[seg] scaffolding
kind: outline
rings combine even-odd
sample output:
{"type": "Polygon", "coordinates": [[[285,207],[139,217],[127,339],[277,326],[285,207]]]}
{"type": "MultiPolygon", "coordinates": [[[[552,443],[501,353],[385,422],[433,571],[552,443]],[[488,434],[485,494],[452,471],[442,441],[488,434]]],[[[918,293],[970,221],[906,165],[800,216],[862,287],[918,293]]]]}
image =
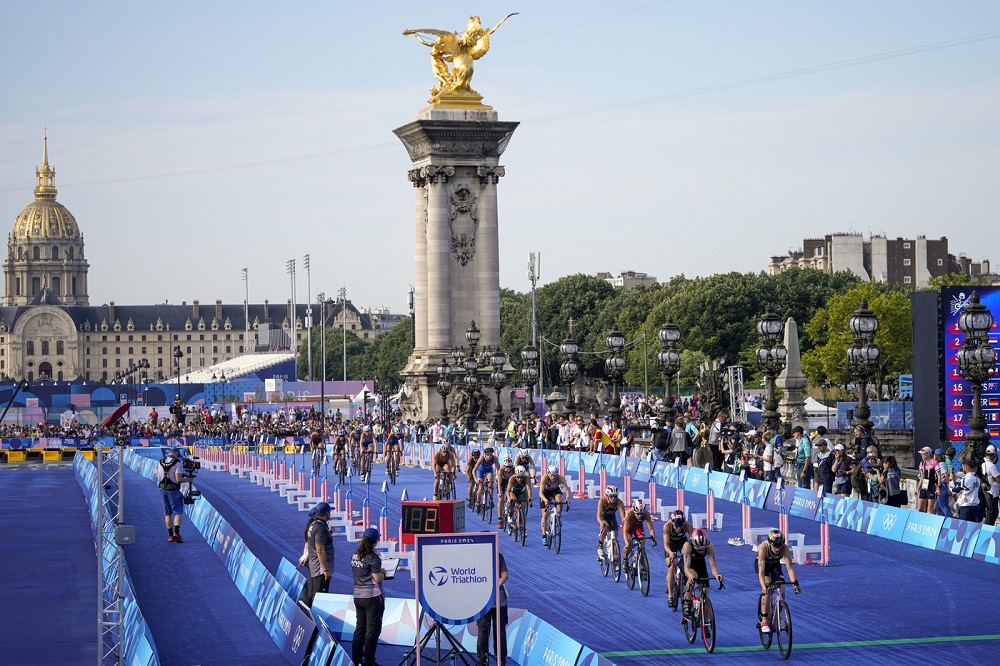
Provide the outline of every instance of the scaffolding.
{"type": "Polygon", "coordinates": [[[99,440],[96,447],[98,507],[96,542],[98,565],[98,606],[99,610],[98,627],[98,666],[121,665],[124,657],[122,641],[124,556],[122,544],[134,542],[134,531],[129,538],[130,527],[123,524],[123,481],[122,446],[112,446],[105,452],[99,440]]]}
{"type": "Polygon", "coordinates": [[[730,402],[730,416],[732,421],[740,423],[747,423],[747,419],[746,402],[744,394],[744,386],[743,367],[736,365],[727,367],[728,386],[730,402]]]}

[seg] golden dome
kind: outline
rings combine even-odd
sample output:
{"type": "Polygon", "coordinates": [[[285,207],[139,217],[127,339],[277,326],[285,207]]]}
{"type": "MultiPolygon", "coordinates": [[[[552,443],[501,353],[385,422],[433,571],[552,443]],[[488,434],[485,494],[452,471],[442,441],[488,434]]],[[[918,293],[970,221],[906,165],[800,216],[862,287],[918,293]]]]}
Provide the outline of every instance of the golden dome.
{"type": "Polygon", "coordinates": [[[69,211],[55,200],[57,192],[54,182],[55,172],[48,163],[47,136],[43,139],[43,165],[36,169],[35,201],[27,206],[16,218],[12,232],[15,239],[75,240],[80,239],[80,232],[76,220],[69,211]]]}

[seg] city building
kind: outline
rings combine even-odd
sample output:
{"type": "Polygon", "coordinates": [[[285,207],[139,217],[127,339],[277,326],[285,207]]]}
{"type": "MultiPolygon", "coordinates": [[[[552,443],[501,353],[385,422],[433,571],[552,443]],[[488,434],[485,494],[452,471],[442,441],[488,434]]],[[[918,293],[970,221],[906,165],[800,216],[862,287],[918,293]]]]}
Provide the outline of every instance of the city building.
{"type": "Polygon", "coordinates": [[[604,280],[610,284],[616,289],[629,290],[640,285],[647,285],[651,286],[657,284],[657,279],[645,273],[629,270],[622,271],[620,275],[616,277],[607,272],[599,272],[596,277],[604,280]]]}
{"type": "MultiPolygon", "coordinates": [[[[181,349],[180,372],[187,373],[248,353],[292,349],[292,322],[294,318],[296,345],[305,340],[306,304],[296,304],[293,318],[291,300],[283,304],[225,304],[220,300],[203,305],[197,300],[178,304],[118,305],[113,301],[99,306],[90,306],[87,282],[89,265],[85,257],[84,237],[73,215],[56,201],[55,170],[49,165],[47,139],[43,141],[42,165],[36,169],[35,199],[16,217],[8,241],[8,253],[3,265],[5,281],[3,305],[0,309],[0,380],[109,381],[132,366],[149,364],[143,375],[152,382],[177,376],[175,348],[181,349]]],[[[365,341],[378,335],[368,314],[359,311],[348,299],[326,300],[322,313],[328,327],[343,327],[365,341]]]]}
{"type": "Polygon", "coordinates": [[[820,238],[808,238],[803,240],[801,249],[791,251],[786,255],[772,256],[769,265],[769,274],[776,275],[790,268],[812,268],[830,273],[849,271],[865,280],[907,285],[916,290],[927,287],[931,278],[959,272],[969,277],[985,276],[990,273],[989,259],[974,263],[962,253],[957,257],[949,252],[948,238],[932,239],[919,235],[914,239],[890,239],[883,235],[873,235],[866,239],[860,233],[836,233],[820,238]]]}
{"type": "Polygon", "coordinates": [[[368,316],[370,322],[370,326],[374,333],[375,337],[380,336],[393,327],[406,319],[407,315],[397,314],[393,314],[387,306],[379,306],[372,308],[363,308],[361,313],[368,316]]]}

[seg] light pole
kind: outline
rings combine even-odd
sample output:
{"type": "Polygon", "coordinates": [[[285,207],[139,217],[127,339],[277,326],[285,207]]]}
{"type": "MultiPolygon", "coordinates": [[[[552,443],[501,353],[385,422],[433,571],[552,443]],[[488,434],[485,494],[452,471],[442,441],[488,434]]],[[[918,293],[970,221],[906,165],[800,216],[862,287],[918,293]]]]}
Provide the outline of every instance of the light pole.
{"type": "Polygon", "coordinates": [[[957,353],[958,369],[963,378],[970,381],[973,393],[972,410],[968,423],[968,430],[965,435],[965,447],[958,457],[961,462],[969,462],[978,470],[984,458],[985,450],[991,437],[985,430],[986,422],[981,407],[981,396],[983,383],[995,372],[997,356],[995,350],[989,342],[989,332],[993,324],[992,314],[980,301],[978,293],[974,291],[958,319],[959,328],[965,336],[963,346],[957,353]]]}
{"type": "Polygon", "coordinates": [[[624,374],[626,366],[626,361],[622,354],[626,341],[623,335],[615,325],[612,331],[606,338],[606,345],[611,354],[605,361],[605,370],[612,382],[612,394],[609,406],[609,413],[612,424],[616,427],[621,427],[621,401],[618,387],[618,383],[624,374]]]}
{"type": "Polygon", "coordinates": [[[867,300],[862,298],[858,309],[853,312],[849,322],[849,327],[853,336],[853,341],[847,351],[848,368],[857,380],[858,396],[853,426],[862,428],[865,435],[870,435],[873,427],[870,417],[870,409],[867,403],[868,380],[877,372],[880,354],[880,350],[873,340],[880,324],[873,311],[868,308],[867,300]]]}
{"type": "Polygon", "coordinates": [[[347,361],[346,338],[347,308],[346,287],[342,287],[338,292],[338,295],[341,302],[342,312],[342,316],[343,342],[342,346],[343,358],[343,381],[347,382],[347,361]]]}
{"type": "Polygon", "coordinates": [[[326,355],[326,328],[325,323],[326,319],[325,300],[325,293],[321,291],[318,295],[318,302],[321,321],[321,351],[322,359],[321,398],[321,431],[325,433],[325,411],[326,407],[325,398],[325,382],[327,378],[326,355]]]}
{"type": "Polygon", "coordinates": [[[661,426],[674,421],[676,414],[672,392],[672,379],[679,369],[680,365],[679,353],[676,347],[681,335],[679,328],[672,322],[672,317],[668,316],[667,321],[663,324],[658,332],[658,337],[661,343],[661,350],[656,357],[661,372],[664,376],[665,384],[664,402],[660,415],[662,421],[661,426]]]}
{"type": "Polygon", "coordinates": [[[177,368],[177,400],[180,401],[181,395],[181,359],[184,355],[179,345],[176,346],[173,354],[177,368]]]}
{"type": "Polygon", "coordinates": [[[245,284],[245,300],[244,307],[245,323],[244,346],[244,354],[249,352],[250,337],[249,306],[249,293],[248,272],[248,268],[242,268],[242,278],[245,284]]]}
{"type": "Polygon", "coordinates": [[[448,363],[447,358],[442,357],[441,363],[437,368],[438,379],[435,388],[442,399],[441,417],[443,422],[447,423],[448,418],[447,401],[447,397],[450,393],[452,389],[452,383],[451,378],[452,368],[448,363]]]}
{"type": "Polygon", "coordinates": [[[509,379],[507,373],[503,370],[508,361],[508,355],[498,347],[492,351],[491,360],[493,371],[490,375],[490,384],[495,389],[496,395],[496,400],[493,412],[493,427],[498,432],[504,430],[504,414],[501,403],[501,391],[507,386],[509,379]]]}
{"type": "Polygon", "coordinates": [[[575,357],[578,350],[578,346],[572,338],[572,322],[570,322],[570,326],[568,334],[559,347],[560,352],[563,356],[564,360],[560,367],[560,377],[566,386],[567,392],[565,407],[567,413],[572,413],[574,406],[572,389],[572,385],[578,376],[579,372],[579,366],[575,357]]]}
{"type": "Polygon", "coordinates": [[[521,373],[521,381],[529,389],[528,396],[530,407],[530,411],[534,412],[534,386],[538,383],[539,377],[539,350],[532,344],[525,346],[521,353],[522,364],[521,373]]]}
{"type": "Polygon", "coordinates": [[[408,294],[408,304],[411,321],[411,352],[415,347],[415,335],[416,331],[415,312],[415,291],[413,286],[411,284],[408,294]]]}
{"type": "Polygon", "coordinates": [[[310,254],[305,254],[303,260],[307,275],[307,302],[306,317],[307,339],[307,361],[308,369],[307,380],[312,382],[313,376],[313,359],[311,342],[312,322],[311,285],[310,254]]]}
{"type": "Polygon", "coordinates": [[[297,366],[297,347],[295,293],[296,292],[295,283],[296,263],[295,259],[291,259],[286,262],[286,269],[290,277],[291,293],[291,311],[290,315],[291,333],[291,338],[290,347],[294,355],[294,359],[297,366]]]}
{"type": "Polygon", "coordinates": [[[761,345],[756,351],[756,362],[759,369],[766,379],[766,389],[765,410],[762,415],[762,424],[765,430],[769,427],[777,428],[780,422],[780,415],[777,411],[778,403],[775,397],[775,379],[785,366],[787,351],[782,343],[784,328],[784,324],[780,317],[775,312],[772,306],[768,304],[763,315],[757,323],[757,331],[760,337],[761,345]]]}
{"type": "MultiPolygon", "coordinates": [[[[536,285],[539,278],[540,266],[540,253],[529,253],[528,272],[528,278],[531,284],[531,345],[536,351],[536,360],[538,357],[537,329],[536,306],[536,285]]],[[[530,385],[532,399],[534,396],[534,383],[530,385]]],[[[544,385],[539,393],[544,394],[544,385]]]]}

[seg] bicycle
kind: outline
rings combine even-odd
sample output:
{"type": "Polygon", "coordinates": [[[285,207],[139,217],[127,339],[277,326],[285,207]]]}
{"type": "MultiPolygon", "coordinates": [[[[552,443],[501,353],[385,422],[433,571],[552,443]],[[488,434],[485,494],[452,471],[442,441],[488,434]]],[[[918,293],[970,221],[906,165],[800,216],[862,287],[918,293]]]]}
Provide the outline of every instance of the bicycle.
{"type": "MultiPolygon", "coordinates": [[[[711,579],[707,578],[698,578],[692,591],[691,610],[691,615],[688,621],[683,623],[686,637],[689,644],[693,644],[699,633],[701,633],[706,650],[709,654],[714,651],[716,642],[716,624],[713,606],[709,597],[709,586],[711,579]]],[[[724,585],[720,580],[719,589],[724,589],[724,585]]]]}
{"type": "Polygon", "coordinates": [[[364,483],[370,483],[371,472],[374,460],[374,452],[370,450],[363,451],[361,458],[361,463],[360,474],[364,483]]]}
{"type": "Polygon", "coordinates": [[[559,554],[561,547],[561,515],[556,508],[561,505],[567,505],[567,512],[569,509],[569,502],[557,502],[551,500],[546,503],[546,509],[549,513],[548,524],[548,542],[547,546],[550,550],[554,547],[556,554],[559,554]]]}
{"type": "Polygon", "coordinates": [[[789,608],[785,600],[784,590],[785,580],[770,581],[766,595],[770,598],[769,622],[771,629],[770,633],[761,631],[761,622],[763,615],[760,610],[765,594],[760,595],[757,612],[758,617],[757,626],[761,643],[764,649],[769,649],[773,638],[777,638],[778,647],[783,659],[788,659],[791,653],[793,636],[792,631],[792,621],[789,608]]]}
{"type": "Polygon", "coordinates": [[[475,502],[475,511],[486,523],[491,523],[492,519],[494,504],[493,498],[495,481],[486,482],[485,478],[480,481],[475,502]]]}
{"type": "Polygon", "coordinates": [[[346,479],[347,473],[347,460],[342,451],[340,454],[336,454],[334,460],[334,471],[338,478],[341,485],[343,485],[346,479]]]}
{"type": "Polygon", "coordinates": [[[394,451],[386,456],[385,464],[386,466],[386,472],[390,479],[391,484],[395,486],[399,468],[399,461],[397,452],[394,451]]]}
{"type": "Polygon", "coordinates": [[[607,577],[609,571],[613,572],[613,577],[616,583],[620,581],[622,567],[620,545],[618,537],[618,531],[609,529],[605,537],[603,551],[600,561],[601,570],[603,576],[607,577]]]}
{"type": "Polygon", "coordinates": [[[672,611],[676,612],[679,600],[683,592],[684,586],[683,563],[680,551],[678,550],[675,555],[673,596],[669,594],[669,587],[668,590],[668,605],[672,611]]]}
{"type": "Polygon", "coordinates": [[[351,445],[350,462],[352,475],[356,476],[359,474],[361,465],[361,451],[360,446],[356,443],[351,445]]]}
{"type": "Polygon", "coordinates": [[[648,596],[650,584],[649,566],[643,541],[653,539],[653,536],[633,536],[626,549],[624,567],[628,588],[633,590],[637,579],[640,584],[640,590],[643,596],[648,596]]]}
{"type": "MultiPolygon", "coordinates": [[[[533,503],[529,500],[528,502],[517,500],[517,508],[513,515],[508,517],[507,525],[509,534],[514,538],[515,542],[519,541],[523,547],[526,541],[527,527],[527,507],[533,503]]],[[[508,506],[512,500],[508,499],[508,506]]]]}

